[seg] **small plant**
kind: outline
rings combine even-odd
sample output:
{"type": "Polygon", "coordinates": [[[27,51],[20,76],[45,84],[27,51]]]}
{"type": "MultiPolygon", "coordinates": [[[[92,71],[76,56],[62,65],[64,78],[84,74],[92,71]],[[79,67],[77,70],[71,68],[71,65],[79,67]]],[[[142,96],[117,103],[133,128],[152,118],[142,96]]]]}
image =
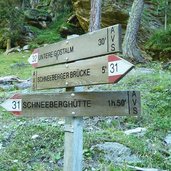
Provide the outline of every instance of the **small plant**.
{"type": "Polygon", "coordinates": [[[146,44],[146,48],[154,58],[167,60],[168,59],[170,59],[171,49],[171,25],[169,25],[167,30],[162,29],[155,32],[146,44]],[[154,54],[151,53],[152,51],[154,54]]]}

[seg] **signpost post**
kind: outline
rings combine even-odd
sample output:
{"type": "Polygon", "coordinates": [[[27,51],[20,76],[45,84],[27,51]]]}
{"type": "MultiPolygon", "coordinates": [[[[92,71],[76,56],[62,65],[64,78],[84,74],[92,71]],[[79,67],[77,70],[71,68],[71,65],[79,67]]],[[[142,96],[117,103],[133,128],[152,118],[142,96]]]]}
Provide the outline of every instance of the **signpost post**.
{"type": "Polygon", "coordinates": [[[21,94],[16,94],[0,105],[6,109],[6,110],[11,112],[15,115],[29,117],[57,117],[61,116],[66,118],[65,130],[64,155],[64,171],[81,171],[82,169],[83,128],[83,116],[107,116],[111,115],[124,116],[138,116],[141,112],[140,91],[115,91],[93,92],[84,92],[82,87],[78,87],[76,86],[103,84],[116,83],[126,75],[134,66],[130,63],[112,53],[121,51],[121,29],[120,25],[115,25],[103,29],[80,36],[75,37],[64,41],[52,44],[48,46],[36,49],[34,51],[28,60],[31,65],[36,68],[33,74],[33,82],[32,89],[37,90],[55,88],[66,88],[66,93],[43,93],[21,94]]]}
{"type": "MultiPolygon", "coordinates": [[[[73,117],[75,116],[68,116],[70,117],[65,117],[65,130],[64,149],[64,171],[69,171],[67,170],[76,171],[74,170],[80,171],[82,170],[83,146],[83,116],[73,117]]],[[[72,97],[74,97],[76,92],[81,92],[83,91],[83,87],[77,87],[73,88],[66,88],[66,91],[72,93],[72,97]]],[[[72,112],[73,115],[76,113],[72,112]]]]}

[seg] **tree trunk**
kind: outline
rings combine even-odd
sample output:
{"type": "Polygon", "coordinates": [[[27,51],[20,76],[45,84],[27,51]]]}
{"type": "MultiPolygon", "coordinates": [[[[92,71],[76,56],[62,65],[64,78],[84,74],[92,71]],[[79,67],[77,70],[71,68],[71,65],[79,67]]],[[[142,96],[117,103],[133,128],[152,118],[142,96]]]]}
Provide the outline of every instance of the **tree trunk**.
{"type": "Polygon", "coordinates": [[[167,25],[168,13],[167,15],[168,11],[168,0],[165,0],[165,23],[164,27],[166,31],[167,29],[167,25]]]}
{"type": "Polygon", "coordinates": [[[11,50],[11,39],[9,37],[7,40],[6,49],[6,53],[10,48],[11,50]]]}
{"type": "Polygon", "coordinates": [[[26,6],[26,4],[25,0],[22,0],[22,3],[21,8],[24,10],[26,6]]]}
{"type": "Polygon", "coordinates": [[[101,15],[101,0],[91,0],[91,8],[90,21],[89,32],[90,32],[100,29],[101,15]]]}
{"type": "Polygon", "coordinates": [[[139,28],[144,5],[144,0],[134,0],[132,7],[131,12],[128,23],[127,27],[126,32],[123,43],[123,54],[125,58],[130,58],[138,62],[144,62],[144,59],[141,53],[137,44],[137,35],[139,28]]]}
{"type": "Polygon", "coordinates": [[[39,4],[39,0],[30,0],[30,4],[32,9],[35,9],[38,4],[39,4]]]}

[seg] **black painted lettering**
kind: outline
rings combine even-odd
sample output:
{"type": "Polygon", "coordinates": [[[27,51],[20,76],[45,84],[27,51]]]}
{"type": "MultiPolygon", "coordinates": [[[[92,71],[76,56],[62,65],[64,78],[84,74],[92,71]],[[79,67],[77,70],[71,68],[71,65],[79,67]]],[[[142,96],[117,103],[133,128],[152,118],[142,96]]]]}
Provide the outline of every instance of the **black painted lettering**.
{"type": "Polygon", "coordinates": [[[81,101],[79,101],[81,100],[77,101],[77,107],[81,107],[81,101]]]}
{"type": "Polygon", "coordinates": [[[40,60],[43,59],[43,55],[39,55],[38,59],[40,60]]]}
{"type": "Polygon", "coordinates": [[[59,49],[54,51],[54,55],[56,58],[57,61],[60,55],[61,56],[67,53],[71,53],[74,52],[74,46],[70,46],[70,47],[59,49]]]}
{"type": "Polygon", "coordinates": [[[69,53],[74,52],[74,46],[71,46],[70,49],[69,53]]]}
{"type": "Polygon", "coordinates": [[[115,106],[115,101],[111,100],[108,100],[108,103],[109,107],[114,106],[115,106]]]}
{"type": "Polygon", "coordinates": [[[56,57],[56,60],[58,60],[58,57],[56,49],[54,52],[54,56],[56,57]]]}
{"type": "Polygon", "coordinates": [[[90,76],[90,69],[87,69],[87,76],[90,76]]]}
{"type": "Polygon", "coordinates": [[[53,101],[50,101],[49,104],[49,108],[54,108],[54,104],[53,101]]]}
{"type": "Polygon", "coordinates": [[[82,69],[80,70],[78,69],[73,71],[67,72],[65,72],[56,74],[48,75],[41,77],[42,76],[38,77],[37,76],[37,81],[38,83],[43,82],[48,82],[57,80],[61,79],[61,80],[69,78],[83,77],[90,76],[90,69],[82,69]]]}
{"type": "Polygon", "coordinates": [[[37,59],[41,60],[51,58],[53,57],[53,51],[52,51],[39,55],[39,58],[37,59]]]}
{"type": "Polygon", "coordinates": [[[132,99],[133,105],[136,105],[137,103],[137,99],[132,99]]]}
{"type": "Polygon", "coordinates": [[[121,107],[125,106],[126,102],[126,99],[118,99],[116,100],[108,100],[108,103],[109,107],[113,107],[111,106],[115,107],[119,107],[123,106],[121,107]]]}
{"type": "Polygon", "coordinates": [[[107,66],[102,66],[102,74],[106,73],[107,66]]]}
{"type": "Polygon", "coordinates": [[[74,77],[73,76],[73,72],[71,70],[70,74],[70,78],[74,77]]]}
{"type": "Polygon", "coordinates": [[[72,101],[68,101],[67,104],[66,108],[67,107],[72,107],[73,104],[72,101]]]}
{"type": "Polygon", "coordinates": [[[116,102],[117,107],[118,106],[121,106],[121,100],[118,99],[116,102]]]}
{"type": "Polygon", "coordinates": [[[85,71],[87,70],[80,70],[80,76],[82,77],[86,74],[85,71]]]}
{"type": "Polygon", "coordinates": [[[45,108],[45,102],[43,100],[41,103],[41,108],[45,108]]]}
{"type": "Polygon", "coordinates": [[[65,71],[62,75],[62,79],[66,79],[66,74],[65,71]]]}
{"type": "Polygon", "coordinates": [[[66,79],[69,78],[69,72],[66,72],[66,79]]]}
{"type": "Polygon", "coordinates": [[[76,77],[76,73],[78,72],[74,71],[73,72],[73,77],[76,77]]]}
{"type": "Polygon", "coordinates": [[[61,108],[59,107],[63,107],[63,102],[61,101],[58,102],[58,107],[61,108]]]}
{"type": "Polygon", "coordinates": [[[135,96],[136,98],[136,92],[134,91],[133,90],[132,97],[135,96]]]}
{"type": "Polygon", "coordinates": [[[98,39],[98,45],[100,46],[105,44],[106,38],[107,37],[98,39]]]}
{"type": "Polygon", "coordinates": [[[56,80],[55,79],[55,75],[52,75],[52,81],[56,80]]]}
{"type": "Polygon", "coordinates": [[[137,107],[133,107],[133,114],[138,114],[138,110],[137,107]]]}
{"type": "Polygon", "coordinates": [[[55,108],[58,108],[58,101],[54,101],[53,104],[55,108]]]}
{"type": "Polygon", "coordinates": [[[91,107],[91,100],[87,100],[87,107],[91,107]]]}
{"type": "Polygon", "coordinates": [[[23,108],[27,108],[27,103],[25,102],[23,102],[22,106],[23,108]]]}
{"type": "MultiPolygon", "coordinates": [[[[34,102],[33,104],[34,108],[41,108],[40,102],[34,102]]],[[[33,107],[32,106],[32,108],[33,108],[33,107]]]]}
{"type": "Polygon", "coordinates": [[[73,106],[71,107],[77,108],[78,105],[77,104],[78,101],[74,100],[73,102],[73,106]]]}
{"type": "Polygon", "coordinates": [[[49,108],[50,106],[49,107],[49,102],[47,100],[45,103],[45,108],[49,108]]]}
{"type": "Polygon", "coordinates": [[[115,44],[113,44],[115,43],[111,44],[111,51],[115,51],[115,44]]]}
{"type": "Polygon", "coordinates": [[[114,42],[115,36],[116,35],[111,35],[111,39],[113,43],[114,42]]]}
{"type": "Polygon", "coordinates": [[[114,27],[112,27],[111,30],[111,34],[114,33],[115,33],[114,27]]]}
{"type": "Polygon", "coordinates": [[[32,103],[31,102],[27,102],[27,108],[31,108],[32,107],[32,103]]]}
{"type": "Polygon", "coordinates": [[[66,108],[67,108],[68,104],[67,101],[63,101],[63,107],[66,108]]]}

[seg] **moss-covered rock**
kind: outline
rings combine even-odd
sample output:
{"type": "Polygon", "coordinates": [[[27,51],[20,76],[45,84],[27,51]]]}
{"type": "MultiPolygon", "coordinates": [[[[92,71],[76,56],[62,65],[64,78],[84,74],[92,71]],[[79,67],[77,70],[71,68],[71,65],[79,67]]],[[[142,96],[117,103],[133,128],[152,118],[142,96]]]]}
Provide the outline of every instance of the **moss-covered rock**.
{"type": "Polygon", "coordinates": [[[77,17],[75,16],[77,15],[72,15],[68,18],[67,22],[66,22],[63,24],[62,25],[60,28],[59,32],[61,36],[61,37],[65,38],[69,35],[71,35],[75,34],[80,35],[84,33],[85,33],[81,26],[80,25],[80,24],[77,17]]]}
{"type": "Polygon", "coordinates": [[[36,26],[34,27],[41,28],[46,28],[48,22],[49,24],[52,20],[52,17],[45,11],[40,10],[36,9],[28,9],[30,10],[26,10],[24,13],[25,17],[25,19],[29,25],[36,26]]]}
{"type": "MultiPolygon", "coordinates": [[[[128,13],[122,8],[117,4],[113,3],[113,1],[111,0],[103,0],[102,3],[102,13],[101,26],[102,28],[105,27],[116,24],[121,24],[125,27],[128,19],[128,13]]],[[[91,5],[90,4],[90,0],[72,0],[75,12],[76,15],[78,19],[83,30],[87,32],[89,27],[90,9],[91,5]]]]}

